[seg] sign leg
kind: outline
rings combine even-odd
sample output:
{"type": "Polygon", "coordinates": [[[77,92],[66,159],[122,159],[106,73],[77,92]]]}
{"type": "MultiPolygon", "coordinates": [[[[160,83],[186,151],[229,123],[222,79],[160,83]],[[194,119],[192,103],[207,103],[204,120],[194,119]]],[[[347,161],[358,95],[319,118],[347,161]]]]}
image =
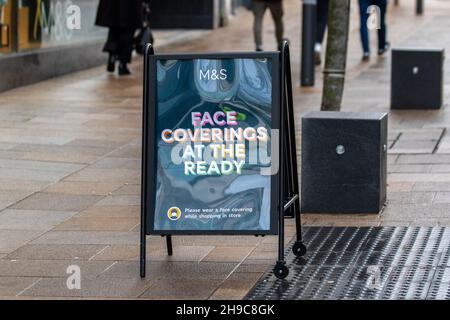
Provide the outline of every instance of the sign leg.
{"type": "Polygon", "coordinates": [[[285,163],[286,149],[286,133],[284,128],[287,121],[286,108],[288,102],[286,88],[287,57],[289,56],[289,46],[287,41],[284,41],[281,53],[281,90],[280,113],[280,119],[279,160],[280,164],[279,169],[279,190],[278,221],[278,259],[274,269],[274,274],[278,279],[283,279],[288,275],[289,271],[286,265],[284,254],[284,227],[285,205],[284,207],[286,193],[288,193],[286,179],[287,167],[285,163]]]}
{"type": "Polygon", "coordinates": [[[146,234],[141,232],[141,236],[140,253],[140,274],[141,278],[145,278],[146,274],[146,234]]]}
{"type": "Polygon", "coordinates": [[[174,255],[173,254],[172,240],[172,236],[171,235],[167,235],[166,238],[167,250],[167,254],[170,256],[174,255]]]}
{"type": "Polygon", "coordinates": [[[279,211],[279,219],[278,242],[278,259],[273,271],[274,271],[275,276],[280,279],[284,279],[288,274],[289,273],[289,269],[287,268],[286,263],[284,256],[284,207],[281,207],[279,211]]]}
{"type": "Polygon", "coordinates": [[[154,53],[153,47],[149,44],[148,44],[145,51],[144,66],[144,92],[142,128],[142,161],[141,165],[142,169],[141,178],[141,217],[140,240],[140,275],[143,279],[146,275],[146,251],[147,221],[146,217],[147,213],[147,142],[147,130],[148,126],[147,119],[147,96],[148,76],[148,60],[149,55],[153,55],[154,53]]]}
{"type": "Polygon", "coordinates": [[[289,53],[284,56],[285,62],[285,75],[286,79],[285,81],[286,89],[285,91],[287,104],[286,105],[286,118],[287,134],[286,134],[288,142],[286,148],[286,154],[288,166],[288,171],[287,175],[290,182],[291,190],[292,194],[289,196],[298,195],[297,199],[292,207],[295,217],[296,229],[296,242],[293,247],[294,254],[299,257],[306,254],[306,247],[303,242],[302,235],[301,219],[300,194],[298,175],[298,169],[296,149],[295,126],[295,122],[293,106],[293,97],[292,86],[291,69],[289,53]]]}

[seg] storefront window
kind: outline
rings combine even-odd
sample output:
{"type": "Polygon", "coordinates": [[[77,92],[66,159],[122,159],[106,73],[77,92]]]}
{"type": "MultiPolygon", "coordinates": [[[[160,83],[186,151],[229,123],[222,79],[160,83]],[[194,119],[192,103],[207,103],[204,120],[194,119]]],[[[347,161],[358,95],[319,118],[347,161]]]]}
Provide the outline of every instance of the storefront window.
{"type": "Polygon", "coordinates": [[[0,0],[0,55],[12,52],[12,27],[11,29],[12,21],[12,0],[0,0]]]}
{"type": "Polygon", "coordinates": [[[1,39],[0,54],[9,53],[13,51],[26,51],[65,45],[72,45],[94,40],[104,39],[106,36],[106,30],[95,26],[95,19],[99,0],[0,0],[1,10],[0,20],[2,31],[1,39]]]}

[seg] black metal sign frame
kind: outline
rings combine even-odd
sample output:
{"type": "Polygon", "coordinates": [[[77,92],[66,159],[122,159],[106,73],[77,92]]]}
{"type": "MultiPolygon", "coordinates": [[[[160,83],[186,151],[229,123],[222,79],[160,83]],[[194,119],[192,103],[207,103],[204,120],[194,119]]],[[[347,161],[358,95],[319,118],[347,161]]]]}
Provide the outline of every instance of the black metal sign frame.
{"type": "MultiPolygon", "coordinates": [[[[274,79],[280,79],[279,53],[261,52],[251,53],[215,53],[164,55],[148,55],[146,66],[149,72],[147,90],[147,103],[148,109],[146,113],[147,123],[146,127],[150,128],[143,139],[148,149],[146,156],[146,168],[151,168],[147,173],[147,198],[146,196],[147,210],[146,231],[148,235],[165,235],[169,232],[174,235],[272,235],[277,234],[277,224],[279,188],[279,184],[278,173],[271,176],[271,189],[270,230],[159,230],[155,230],[154,226],[155,210],[155,196],[156,176],[157,148],[155,143],[156,131],[157,112],[156,95],[156,62],[159,60],[182,60],[205,59],[260,59],[267,58],[272,60],[272,75],[274,79]]],[[[280,129],[280,89],[278,81],[274,81],[272,87],[272,110],[271,129],[280,129]]]]}
{"type": "Polygon", "coordinates": [[[286,277],[288,273],[284,258],[284,218],[286,213],[290,216],[295,216],[297,239],[293,249],[295,255],[300,256],[306,254],[306,248],[302,242],[301,228],[299,190],[297,167],[294,115],[293,110],[292,85],[288,43],[285,41],[281,52],[221,53],[164,55],[155,56],[152,45],[147,46],[144,59],[144,87],[143,110],[142,149],[141,202],[141,229],[140,272],[141,277],[145,277],[146,265],[146,235],[160,235],[166,237],[168,255],[173,255],[171,235],[251,235],[262,236],[272,234],[278,234],[279,242],[278,260],[274,270],[276,276],[280,278],[286,277]],[[156,127],[156,63],[158,59],[164,60],[197,59],[245,59],[272,58],[272,78],[280,81],[273,81],[272,88],[272,129],[279,129],[279,171],[271,177],[271,225],[270,230],[219,230],[215,231],[207,230],[154,230],[154,216],[157,150],[155,141],[156,127]]]}

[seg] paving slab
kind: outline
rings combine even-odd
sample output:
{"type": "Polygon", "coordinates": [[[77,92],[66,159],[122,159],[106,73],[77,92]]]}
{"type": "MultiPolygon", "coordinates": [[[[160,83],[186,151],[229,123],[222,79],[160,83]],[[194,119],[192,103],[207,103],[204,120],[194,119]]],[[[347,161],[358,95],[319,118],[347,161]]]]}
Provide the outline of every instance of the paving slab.
{"type": "Polygon", "coordinates": [[[260,278],[260,274],[256,273],[248,273],[236,272],[228,278],[222,283],[220,285],[209,298],[211,300],[239,300],[244,299],[247,294],[257,282],[260,278]]]}
{"type": "Polygon", "coordinates": [[[169,299],[182,300],[207,300],[221,282],[219,279],[201,279],[185,278],[181,279],[165,278],[156,280],[148,290],[140,296],[140,298],[147,299],[154,299],[165,300],[169,299]]]}
{"type": "MultiPolygon", "coordinates": [[[[168,256],[166,248],[161,248],[160,244],[152,245],[149,242],[150,246],[147,246],[147,259],[151,261],[193,262],[208,261],[204,259],[211,253],[214,248],[213,246],[181,246],[177,245],[173,247],[173,256],[168,256]]],[[[96,255],[92,260],[138,261],[140,256],[140,246],[121,246],[115,245],[113,246],[109,246],[96,255]]],[[[221,262],[229,262],[229,260],[222,258],[221,262]]]]}
{"type": "Polygon", "coordinates": [[[69,175],[69,172],[59,171],[53,171],[30,169],[26,169],[22,168],[20,169],[4,168],[0,168],[0,179],[21,180],[32,180],[44,182],[54,182],[59,180],[69,175]]]}
{"type": "Polygon", "coordinates": [[[197,236],[174,236],[172,240],[174,244],[185,245],[203,245],[224,246],[228,246],[243,247],[254,246],[261,242],[261,238],[253,236],[223,236],[219,237],[197,236]]]}
{"type": "Polygon", "coordinates": [[[141,160],[140,159],[128,158],[121,158],[107,157],[99,160],[92,165],[91,164],[90,168],[101,169],[139,169],[141,164],[141,160]]]}
{"type": "Polygon", "coordinates": [[[254,247],[237,247],[217,246],[212,250],[204,257],[202,261],[207,262],[215,262],[213,261],[222,262],[241,262],[250,255],[254,249],[254,247]]]}
{"type": "Polygon", "coordinates": [[[2,210],[26,198],[34,192],[31,191],[26,191],[28,190],[23,191],[13,190],[2,190],[0,193],[0,210],[2,210]]]}
{"type": "Polygon", "coordinates": [[[396,153],[397,154],[431,154],[437,148],[438,140],[404,140],[403,141],[401,137],[400,140],[396,141],[393,145],[388,152],[392,154],[396,153]]]}
{"type": "Polygon", "coordinates": [[[0,232],[3,230],[39,230],[48,231],[76,214],[76,212],[66,211],[53,211],[31,210],[26,210],[8,209],[0,212],[0,232]]]}
{"type": "Polygon", "coordinates": [[[16,146],[18,144],[14,143],[0,142],[0,150],[8,150],[16,146]]]}
{"type": "Polygon", "coordinates": [[[434,191],[436,192],[440,191],[444,192],[446,191],[450,191],[450,182],[416,182],[413,187],[413,191],[434,191]]]}
{"type": "Polygon", "coordinates": [[[51,184],[51,182],[39,181],[23,180],[19,179],[0,179],[0,190],[3,191],[10,191],[23,192],[28,191],[32,192],[32,193],[43,189],[50,184],[51,184]]]}
{"type": "Polygon", "coordinates": [[[450,138],[447,134],[446,136],[444,136],[440,142],[437,152],[437,153],[441,153],[446,154],[450,153],[450,138]]]}
{"type": "Polygon", "coordinates": [[[23,159],[42,161],[50,161],[69,162],[83,164],[87,164],[95,162],[98,158],[98,156],[84,154],[74,151],[69,151],[60,150],[56,151],[31,151],[23,154],[19,157],[23,159]]]}
{"type": "Polygon", "coordinates": [[[431,172],[432,168],[433,165],[415,164],[392,164],[388,166],[388,173],[426,173],[431,172]]]}
{"type": "Polygon", "coordinates": [[[440,182],[445,182],[450,181],[450,174],[448,173],[391,173],[388,177],[388,183],[393,182],[429,182],[433,181],[440,182]]]}
{"type": "Polygon", "coordinates": [[[113,192],[113,195],[139,195],[140,197],[141,191],[141,185],[137,184],[125,184],[124,186],[118,189],[113,192]]]}
{"type": "Polygon", "coordinates": [[[49,193],[76,194],[74,195],[101,195],[105,196],[122,187],[123,183],[118,182],[116,183],[112,182],[108,183],[104,182],[85,182],[65,181],[61,181],[51,185],[47,188],[42,191],[49,193]]]}
{"type": "Polygon", "coordinates": [[[450,203],[450,192],[437,192],[434,201],[434,203],[450,203]]]}
{"type": "Polygon", "coordinates": [[[67,286],[67,278],[44,278],[33,286],[23,291],[19,296],[26,297],[32,296],[37,297],[43,296],[46,297],[72,297],[95,298],[138,298],[150,285],[149,281],[139,279],[139,278],[131,279],[133,278],[119,278],[121,279],[106,277],[84,278],[82,276],[80,284],[81,285],[80,289],[69,289],[67,286]]]}
{"type": "Polygon", "coordinates": [[[416,129],[411,129],[399,130],[400,134],[401,134],[400,139],[401,140],[415,141],[428,140],[440,140],[443,135],[445,134],[445,130],[443,129],[428,129],[418,128],[416,129]]]}
{"type": "Polygon", "coordinates": [[[141,198],[140,195],[111,195],[104,198],[97,203],[96,202],[96,206],[139,206],[141,202],[141,198]]]}
{"type": "Polygon", "coordinates": [[[71,141],[64,145],[67,145],[65,146],[82,147],[101,148],[105,148],[110,149],[119,147],[123,145],[123,143],[118,141],[111,140],[89,139],[79,139],[79,138],[71,141]]]}
{"type": "Polygon", "coordinates": [[[14,260],[2,259],[0,262],[0,273],[4,276],[33,277],[63,277],[67,279],[67,270],[69,266],[76,265],[80,267],[81,273],[88,277],[94,277],[99,275],[114,263],[110,261],[95,261],[65,260],[14,260]]]}
{"type": "MultiPolygon", "coordinates": [[[[184,279],[211,280],[222,280],[226,279],[238,264],[236,263],[217,263],[203,262],[199,263],[195,262],[176,262],[158,261],[154,262],[149,260],[147,263],[147,279],[163,279],[180,280],[184,279]]],[[[121,278],[134,278],[138,276],[139,266],[139,261],[120,261],[115,263],[109,269],[101,274],[105,276],[111,276],[121,278]]]]}
{"type": "Polygon", "coordinates": [[[109,156],[110,157],[124,158],[141,159],[141,154],[142,150],[140,145],[139,145],[130,144],[125,146],[110,153],[109,156]]]}
{"type": "Polygon", "coordinates": [[[396,163],[403,164],[401,163],[408,164],[437,164],[441,163],[442,164],[446,164],[450,163],[450,153],[449,155],[445,154],[429,154],[427,155],[400,155],[397,160],[396,163]]]}
{"type": "Polygon", "coordinates": [[[44,233],[40,230],[31,231],[29,230],[1,230],[0,235],[0,253],[9,253],[37,238],[44,233]]]}
{"type": "Polygon", "coordinates": [[[84,167],[78,164],[65,163],[55,162],[35,161],[25,160],[18,160],[0,159],[0,168],[21,169],[29,169],[49,171],[65,172],[68,173],[76,171],[84,167]]]}
{"type": "Polygon", "coordinates": [[[91,218],[126,218],[135,219],[140,217],[140,206],[92,206],[84,210],[77,215],[80,219],[82,217],[91,218]]]}
{"type": "Polygon", "coordinates": [[[437,193],[431,192],[392,192],[388,194],[387,200],[389,204],[431,204],[435,199],[437,193]]]}
{"type": "Polygon", "coordinates": [[[66,181],[72,181],[95,182],[112,182],[135,183],[135,184],[140,182],[140,170],[136,169],[97,169],[87,168],[82,170],[81,170],[67,178],[66,181]]]}
{"type": "Polygon", "coordinates": [[[42,193],[37,193],[19,202],[12,207],[15,209],[22,209],[43,210],[66,211],[81,211],[98,201],[102,198],[102,196],[90,195],[76,195],[70,194],[48,193],[40,192],[42,193]]]}
{"type": "MultiPolygon", "coordinates": [[[[70,145],[69,140],[67,143],[61,146],[50,145],[42,144],[21,144],[10,150],[17,151],[23,151],[28,153],[31,155],[43,155],[47,154],[50,158],[53,153],[55,157],[61,157],[73,155],[75,160],[77,159],[76,155],[90,157],[94,159],[99,159],[99,157],[103,156],[110,152],[114,150],[114,147],[108,147],[78,146],[70,145]]],[[[63,162],[71,163],[69,159],[63,162]]],[[[42,159],[35,159],[44,161],[46,161],[42,159]]],[[[27,156],[28,158],[33,156],[27,156]]]]}
{"type": "Polygon", "coordinates": [[[450,172],[450,164],[433,164],[430,169],[431,173],[446,173],[450,172]]]}
{"type": "MultiPolygon", "coordinates": [[[[416,184],[413,182],[389,182],[387,185],[387,192],[409,192],[413,190],[416,184]]],[[[435,191],[433,190],[423,190],[418,189],[414,191],[435,191]]]]}
{"type": "Polygon", "coordinates": [[[84,260],[88,260],[97,255],[101,251],[108,247],[104,245],[74,245],[70,244],[64,245],[42,245],[28,244],[21,247],[7,255],[5,255],[5,259],[14,260],[84,260]]]}
{"type": "Polygon", "coordinates": [[[78,216],[67,220],[55,227],[54,230],[63,231],[61,230],[86,231],[130,231],[136,226],[140,223],[139,219],[121,218],[96,218],[78,217],[78,216]]]}
{"type": "Polygon", "coordinates": [[[6,296],[15,297],[34,284],[41,279],[40,278],[34,277],[6,277],[0,276],[0,296],[7,297],[6,296]]]}
{"type": "Polygon", "coordinates": [[[50,231],[33,241],[33,244],[93,244],[116,245],[131,245],[139,243],[139,234],[132,232],[106,231],[50,231]]]}

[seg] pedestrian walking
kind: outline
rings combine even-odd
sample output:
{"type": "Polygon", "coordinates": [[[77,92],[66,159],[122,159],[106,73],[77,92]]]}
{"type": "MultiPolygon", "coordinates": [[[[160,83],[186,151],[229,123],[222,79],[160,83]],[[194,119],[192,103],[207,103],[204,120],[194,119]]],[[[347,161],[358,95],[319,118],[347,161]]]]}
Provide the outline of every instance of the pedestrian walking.
{"type": "Polygon", "coordinates": [[[119,61],[118,75],[129,75],[131,72],[127,64],[131,62],[132,55],[134,34],[137,28],[142,27],[142,0],[100,0],[96,21],[96,25],[110,28],[109,29],[107,41],[104,46],[103,51],[109,54],[107,66],[107,72],[115,72],[116,61],[119,61]]]}
{"type": "Polygon", "coordinates": [[[321,57],[322,45],[324,38],[325,32],[327,27],[329,0],[317,0],[317,30],[316,34],[315,55],[315,64],[320,65],[322,60],[321,57]]]}
{"type": "Polygon", "coordinates": [[[253,0],[252,5],[252,9],[254,16],[254,23],[253,28],[256,47],[256,51],[263,51],[262,41],[263,21],[264,15],[267,9],[269,9],[275,24],[275,30],[276,38],[279,50],[281,50],[283,39],[284,28],[283,23],[283,11],[282,0],[253,0]]]}
{"type": "Polygon", "coordinates": [[[387,7],[387,0],[359,0],[360,18],[360,33],[363,50],[363,61],[368,61],[370,58],[369,35],[368,21],[371,14],[371,6],[375,6],[376,12],[378,23],[377,27],[378,37],[378,55],[382,55],[389,49],[390,45],[387,41],[387,31],[385,19],[387,7]]]}

